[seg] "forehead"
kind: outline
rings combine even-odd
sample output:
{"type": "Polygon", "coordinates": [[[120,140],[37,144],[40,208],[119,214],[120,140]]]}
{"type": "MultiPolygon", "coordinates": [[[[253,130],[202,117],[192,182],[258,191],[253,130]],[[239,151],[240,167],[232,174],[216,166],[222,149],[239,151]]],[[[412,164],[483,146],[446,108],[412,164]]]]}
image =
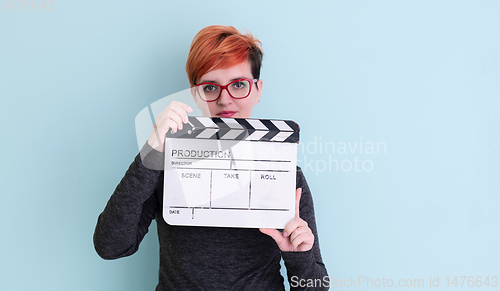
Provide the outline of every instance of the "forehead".
{"type": "Polygon", "coordinates": [[[248,61],[243,62],[228,68],[223,68],[210,71],[205,74],[200,78],[200,82],[206,82],[210,81],[220,83],[229,82],[232,80],[242,78],[252,78],[251,67],[248,61]]]}

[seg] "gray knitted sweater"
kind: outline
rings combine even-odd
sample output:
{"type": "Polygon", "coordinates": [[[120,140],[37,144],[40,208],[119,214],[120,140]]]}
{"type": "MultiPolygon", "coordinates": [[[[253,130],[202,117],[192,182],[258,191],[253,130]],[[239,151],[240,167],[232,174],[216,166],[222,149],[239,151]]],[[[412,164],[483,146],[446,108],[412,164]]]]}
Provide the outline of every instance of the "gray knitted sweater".
{"type": "MultiPolygon", "coordinates": [[[[131,165],[109,200],[104,210],[99,216],[94,235],[94,244],[97,252],[103,259],[115,259],[131,255],[136,252],[152,220],[156,218],[160,249],[160,259],[159,282],[155,290],[284,290],[283,279],[280,273],[280,257],[284,260],[292,290],[327,290],[322,283],[311,288],[303,287],[309,279],[325,282],[327,272],[321,257],[311,194],[301,170],[297,169],[297,188],[303,188],[300,204],[300,217],[307,222],[315,237],[314,247],[308,252],[281,252],[272,238],[262,233],[257,229],[178,226],[169,225],[162,219],[163,171],[145,167],[139,153],[131,165]]],[[[145,158],[155,163],[163,159],[162,153],[152,150],[147,143],[141,152],[145,158]]]]}

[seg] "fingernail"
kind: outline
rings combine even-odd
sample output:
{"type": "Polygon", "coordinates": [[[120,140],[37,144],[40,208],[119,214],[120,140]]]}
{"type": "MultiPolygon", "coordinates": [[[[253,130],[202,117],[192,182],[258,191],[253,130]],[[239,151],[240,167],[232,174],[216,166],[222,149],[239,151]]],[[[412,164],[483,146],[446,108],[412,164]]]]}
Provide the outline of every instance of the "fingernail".
{"type": "Polygon", "coordinates": [[[189,106],[188,107],[188,111],[191,112],[194,110],[189,106]]]}
{"type": "Polygon", "coordinates": [[[288,237],[288,233],[284,231],[283,233],[284,237],[288,237]]]}
{"type": "Polygon", "coordinates": [[[186,116],[184,119],[184,123],[188,123],[189,121],[188,117],[186,116]]]}

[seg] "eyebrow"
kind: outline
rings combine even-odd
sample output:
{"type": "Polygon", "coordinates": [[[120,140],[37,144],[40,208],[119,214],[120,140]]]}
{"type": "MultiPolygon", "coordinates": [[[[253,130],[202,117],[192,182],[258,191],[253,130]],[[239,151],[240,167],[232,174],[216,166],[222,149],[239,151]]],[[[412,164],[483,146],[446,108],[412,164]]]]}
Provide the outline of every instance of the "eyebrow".
{"type": "MultiPolygon", "coordinates": [[[[220,84],[216,81],[212,80],[202,80],[201,79],[200,84],[203,83],[211,83],[220,84]]],[[[243,77],[239,77],[231,79],[230,82],[231,82],[242,79],[252,79],[254,78],[250,78],[242,76],[243,77]]]]}

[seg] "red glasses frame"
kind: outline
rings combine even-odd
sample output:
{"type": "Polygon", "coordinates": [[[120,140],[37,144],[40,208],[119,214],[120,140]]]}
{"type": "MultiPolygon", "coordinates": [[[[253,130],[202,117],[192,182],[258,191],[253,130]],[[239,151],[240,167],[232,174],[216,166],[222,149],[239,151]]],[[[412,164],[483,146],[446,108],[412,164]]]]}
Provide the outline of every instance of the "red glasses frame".
{"type": "Polygon", "coordinates": [[[226,85],[221,85],[214,83],[206,82],[198,84],[195,85],[196,89],[197,92],[201,99],[206,102],[212,102],[217,101],[220,97],[224,89],[228,92],[229,96],[233,98],[234,99],[243,99],[249,96],[252,90],[253,84],[257,82],[259,80],[257,79],[239,79],[231,82],[226,85]],[[249,81],[251,84],[249,91],[247,95],[243,97],[235,97],[229,92],[228,88],[230,85],[240,81],[249,81]],[[216,99],[208,101],[203,99],[201,96],[202,96],[199,92],[199,86],[201,86],[202,85],[214,85],[220,88],[220,91],[218,96],[216,99]]]}

